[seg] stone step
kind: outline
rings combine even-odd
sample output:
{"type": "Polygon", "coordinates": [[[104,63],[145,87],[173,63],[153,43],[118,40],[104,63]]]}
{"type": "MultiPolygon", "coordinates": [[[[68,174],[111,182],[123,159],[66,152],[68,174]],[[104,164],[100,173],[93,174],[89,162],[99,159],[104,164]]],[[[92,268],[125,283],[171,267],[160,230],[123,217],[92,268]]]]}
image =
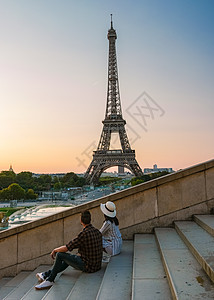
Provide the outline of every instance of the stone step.
{"type": "Polygon", "coordinates": [[[185,300],[214,299],[214,286],[202,268],[180,237],[174,228],[156,228],[155,231],[156,236],[159,246],[163,262],[167,275],[173,299],[185,300]]]}
{"type": "MultiPolygon", "coordinates": [[[[55,299],[66,299],[66,298],[75,282],[79,276],[80,276],[81,272],[73,269],[74,268],[67,268],[64,272],[60,274],[56,277],[54,285],[49,289],[41,290],[36,290],[34,285],[29,290],[21,299],[22,300],[26,300],[30,299],[31,300],[50,299],[54,300],[55,299]]],[[[47,269],[43,269],[44,272],[47,269]]]]}
{"type": "Polygon", "coordinates": [[[17,287],[31,272],[29,271],[23,271],[19,273],[19,274],[12,278],[2,278],[1,283],[5,282],[5,283],[0,289],[0,299],[3,299],[17,287]]]}
{"type": "Polygon", "coordinates": [[[214,215],[194,215],[194,221],[213,236],[214,236],[214,215]]]}
{"type": "Polygon", "coordinates": [[[175,222],[175,227],[177,231],[185,243],[196,258],[205,271],[213,282],[214,282],[214,258],[213,260],[214,254],[214,237],[213,237],[205,230],[199,226],[199,225],[192,221],[183,221],[179,222],[175,222]]]}
{"type": "Polygon", "coordinates": [[[6,285],[6,283],[10,281],[13,277],[4,277],[0,279],[0,290],[2,286],[6,285]]]}
{"type": "Polygon", "coordinates": [[[57,277],[54,284],[44,297],[41,299],[52,300],[57,300],[62,299],[62,300],[66,299],[77,280],[82,273],[82,271],[76,270],[71,267],[68,267],[61,275],[58,279],[59,274],[57,277]]]}
{"type": "Polygon", "coordinates": [[[93,273],[82,273],[77,280],[71,291],[66,299],[67,300],[75,299],[88,300],[92,300],[96,299],[97,294],[99,290],[101,284],[106,268],[107,264],[103,263],[100,271],[93,273]]]}
{"type": "Polygon", "coordinates": [[[135,234],[134,243],[133,271],[132,288],[132,300],[140,300],[142,299],[147,300],[163,300],[167,300],[172,299],[171,293],[169,287],[159,251],[155,238],[154,234],[135,234]]]}
{"type": "Polygon", "coordinates": [[[112,257],[111,258],[107,266],[98,294],[96,298],[98,300],[107,300],[111,299],[126,300],[131,300],[131,289],[132,273],[133,245],[133,241],[123,241],[123,245],[122,250],[120,255],[112,257]]]}
{"type": "Polygon", "coordinates": [[[111,299],[124,300],[137,300],[141,299],[148,300],[166,300],[177,299],[181,300],[214,299],[214,263],[213,259],[214,255],[214,238],[212,235],[214,231],[214,216],[197,215],[193,217],[198,224],[192,221],[187,221],[175,222],[175,229],[171,228],[155,228],[155,235],[151,234],[136,234],[134,241],[123,241],[123,246],[121,254],[111,258],[109,264],[103,263],[101,271],[90,274],[75,270],[69,267],[63,273],[58,275],[53,286],[48,290],[37,291],[34,287],[37,283],[36,273],[47,270],[50,266],[44,265],[39,267],[32,272],[22,272],[13,278],[4,278],[0,280],[0,299],[9,300],[39,300],[43,299],[56,300],[68,300],[72,299],[77,300],[107,300],[111,299]]]}
{"type": "MultiPolygon", "coordinates": [[[[28,273],[30,274],[22,280],[20,284],[16,284],[15,288],[4,298],[2,299],[7,300],[19,300],[33,287],[37,284],[37,282],[36,273],[44,271],[46,268],[47,270],[47,265],[41,265],[32,272],[28,273]]],[[[14,280],[16,278],[15,276],[14,280]]]]}

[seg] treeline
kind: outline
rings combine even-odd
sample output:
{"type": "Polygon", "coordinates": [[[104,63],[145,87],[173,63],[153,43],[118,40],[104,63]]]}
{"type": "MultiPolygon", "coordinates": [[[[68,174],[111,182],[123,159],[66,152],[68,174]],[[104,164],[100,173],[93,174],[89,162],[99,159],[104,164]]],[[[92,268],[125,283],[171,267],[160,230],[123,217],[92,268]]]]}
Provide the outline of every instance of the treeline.
{"type": "Polygon", "coordinates": [[[35,195],[40,191],[47,191],[54,190],[56,191],[72,187],[82,187],[85,183],[85,179],[78,176],[72,172],[68,173],[61,177],[55,176],[53,177],[47,174],[45,174],[38,176],[33,176],[33,173],[27,171],[21,172],[17,174],[11,171],[2,171],[0,174],[0,199],[10,199],[7,197],[12,197],[11,199],[17,199],[13,194],[14,189],[17,198],[20,194],[24,197],[19,199],[34,199],[35,195]],[[19,190],[19,194],[17,194],[17,190],[19,190]]]}
{"type": "Polygon", "coordinates": [[[121,181],[121,179],[116,177],[104,176],[106,177],[101,177],[100,176],[98,185],[100,186],[104,185],[108,185],[112,183],[117,183],[115,182],[121,181]]]}
{"type": "Polygon", "coordinates": [[[139,177],[135,177],[131,179],[131,185],[134,186],[138,184],[143,183],[147,181],[149,181],[156,178],[169,174],[169,172],[165,171],[161,171],[163,172],[158,172],[149,174],[145,174],[145,175],[139,177]]]}
{"type": "Polygon", "coordinates": [[[13,183],[6,188],[0,190],[0,201],[9,200],[23,200],[36,199],[38,196],[39,195],[35,193],[33,189],[24,190],[20,185],[16,183],[13,183]]]}

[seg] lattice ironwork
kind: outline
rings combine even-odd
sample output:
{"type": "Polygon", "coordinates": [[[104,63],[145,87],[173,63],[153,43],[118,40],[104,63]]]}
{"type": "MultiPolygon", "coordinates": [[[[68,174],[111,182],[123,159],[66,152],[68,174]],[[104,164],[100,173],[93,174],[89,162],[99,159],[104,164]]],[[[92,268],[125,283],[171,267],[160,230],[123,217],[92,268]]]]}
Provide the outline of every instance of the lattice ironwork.
{"type": "Polygon", "coordinates": [[[126,122],[122,116],[122,112],[119,89],[118,72],[117,68],[116,47],[116,41],[117,37],[115,29],[113,28],[112,15],[111,16],[111,27],[108,31],[109,48],[108,75],[108,81],[107,100],[105,118],[103,122],[103,128],[97,150],[93,152],[93,157],[92,161],[85,174],[85,177],[89,183],[97,183],[101,174],[107,169],[114,166],[122,166],[128,169],[137,176],[141,176],[143,174],[141,169],[136,160],[135,155],[135,151],[131,149],[125,127],[126,122]],[[110,145],[112,133],[118,133],[121,145],[121,149],[117,150],[110,150],[110,145]]]}

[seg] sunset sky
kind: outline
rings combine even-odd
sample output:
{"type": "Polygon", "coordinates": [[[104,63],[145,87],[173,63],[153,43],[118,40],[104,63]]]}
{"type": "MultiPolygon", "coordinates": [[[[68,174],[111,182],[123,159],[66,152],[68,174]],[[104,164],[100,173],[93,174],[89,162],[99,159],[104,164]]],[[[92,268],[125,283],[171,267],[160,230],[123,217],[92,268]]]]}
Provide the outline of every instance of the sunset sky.
{"type": "MultiPolygon", "coordinates": [[[[160,167],[172,167],[175,171],[214,158],[214,17],[214,0],[150,0],[122,1],[82,0],[78,1],[68,0],[0,0],[0,170],[8,170],[11,163],[15,172],[28,171],[37,173],[84,172],[92,159],[92,151],[96,149],[101,134],[106,107],[108,48],[107,32],[110,27],[110,16],[112,12],[114,27],[117,32],[117,57],[121,100],[123,116],[127,123],[126,129],[133,149],[135,149],[137,160],[142,169],[151,167],[156,164],[160,167]]],[[[113,136],[112,147],[117,147],[117,137],[113,136]]]]}

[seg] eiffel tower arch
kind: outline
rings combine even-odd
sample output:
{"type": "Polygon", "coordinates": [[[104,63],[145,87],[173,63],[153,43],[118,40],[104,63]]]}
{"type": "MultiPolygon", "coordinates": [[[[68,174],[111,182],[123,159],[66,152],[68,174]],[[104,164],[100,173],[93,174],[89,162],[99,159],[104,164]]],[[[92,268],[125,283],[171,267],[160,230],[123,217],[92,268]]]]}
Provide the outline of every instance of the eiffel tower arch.
{"type": "Polygon", "coordinates": [[[98,182],[99,178],[104,171],[109,168],[115,166],[121,166],[126,168],[130,170],[135,176],[139,176],[144,175],[135,157],[135,150],[132,150],[129,142],[125,127],[126,122],[122,116],[122,112],[119,89],[119,85],[117,65],[116,48],[116,41],[117,37],[115,29],[113,27],[112,14],[111,16],[111,27],[108,31],[107,37],[109,41],[108,74],[108,79],[107,102],[106,109],[105,118],[102,122],[103,124],[103,128],[97,150],[93,152],[93,159],[86,172],[85,177],[88,183],[96,184],[98,182]],[[111,150],[110,147],[111,138],[114,133],[118,134],[120,139],[121,149],[115,149],[111,150]]]}

